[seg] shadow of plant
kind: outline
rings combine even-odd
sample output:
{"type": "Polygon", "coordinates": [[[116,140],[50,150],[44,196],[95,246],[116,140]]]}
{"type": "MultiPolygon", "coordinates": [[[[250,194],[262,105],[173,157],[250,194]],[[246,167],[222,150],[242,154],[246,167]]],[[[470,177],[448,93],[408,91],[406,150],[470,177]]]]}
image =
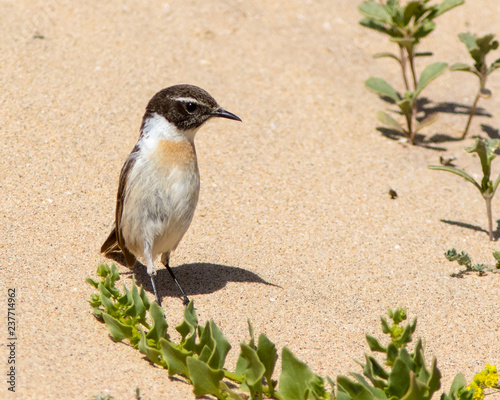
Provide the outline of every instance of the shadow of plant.
{"type": "MultiPolygon", "coordinates": [[[[474,225],[457,221],[448,220],[444,219],[439,220],[444,223],[448,224],[480,232],[485,232],[483,233],[489,234],[489,232],[485,229],[479,226],[474,225]]],[[[500,238],[500,220],[496,220],[497,225],[496,229],[493,233],[494,239],[497,240],[500,238]]]]}
{"type": "MultiPolygon", "coordinates": [[[[416,119],[419,123],[433,114],[450,114],[469,115],[471,111],[471,106],[453,102],[448,102],[434,103],[429,99],[425,97],[417,99],[417,115],[416,119]]],[[[419,133],[415,134],[415,145],[437,151],[447,151],[445,147],[435,145],[435,144],[460,141],[463,139],[442,133],[436,133],[430,136],[419,133]]],[[[379,126],[376,129],[384,136],[392,140],[398,141],[407,138],[404,134],[394,129],[379,126]]],[[[500,138],[499,130],[488,125],[482,124],[481,129],[491,138],[500,138]]],[[[475,115],[491,118],[492,114],[482,108],[477,108],[475,115]]],[[[379,96],[379,98],[389,104],[394,105],[395,103],[393,99],[383,96],[379,96]]],[[[393,109],[393,113],[403,117],[402,112],[393,109]]]]}

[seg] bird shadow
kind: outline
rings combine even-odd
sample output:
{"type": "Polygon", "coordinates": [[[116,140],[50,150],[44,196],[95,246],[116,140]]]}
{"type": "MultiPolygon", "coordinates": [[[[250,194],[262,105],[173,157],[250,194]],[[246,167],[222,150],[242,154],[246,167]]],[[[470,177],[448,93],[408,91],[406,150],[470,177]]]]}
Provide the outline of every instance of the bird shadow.
{"type": "MultiPolygon", "coordinates": [[[[448,224],[472,230],[479,232],[483,232],[489,235],[489,232],[485,229],[479,226],[474,225],[465,223],[459,221],[455,221],[443,219],[440,220],[440,221],[448,224]]],[[[493,236],[495,241],[499,239],[500,237],[500,220],[497,220],[497,226],[495,231],[493,231],[493,236]]]]}
{"type": "MultiPolygon", "coordinates": [[[[281,288],[280,286],[266,281],[256,274],[243,268],[218,264],[208,263],[191,263],[184,264],[171,268],[187,296],[193,295],[213,293],[225,287],[228,282],[237,282],[258,283],[281,288]]],[[[169,297],[181,297],[181,294],[172,279],[166,268],[159,268],[155,277],[156,287],[160,298],[169,297]]],[[[153,289],[150,277],[147,273],[146,266],[137,261],[133,269],[128,272],[121,273],[127,275],[134,274],[138,285],[142,285],[146,291],[153,293],[153,289]]],[[[126,265],[122,252],[107,254],[109,258],[125,266],[126,265]]]]}

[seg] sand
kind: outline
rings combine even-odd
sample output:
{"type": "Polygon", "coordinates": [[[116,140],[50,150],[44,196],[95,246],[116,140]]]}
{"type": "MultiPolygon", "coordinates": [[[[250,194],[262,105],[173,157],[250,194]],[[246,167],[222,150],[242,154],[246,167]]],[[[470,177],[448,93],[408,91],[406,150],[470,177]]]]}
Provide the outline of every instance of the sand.
{"type": "MultiPolygon", "coordinates": [[[[185,82],[206,88],[222,106],[241,117],[244,123],[218,119],[205,124],[196,139],[202,183],[200,199],[193,223],[172,259],[173,269],[197,307],[200,322],[213,318],[233,346],[226,365],[233,369],[239,343],[248,339],[247,318],[251,319],[257,335],[264,331],[280,350],[286,345],[318,374],[333,377],[360,369],[353,359],[361,359],[367,350],[366,333],[382,338],[379,319],[389,307],[406,307],[410,318],[419,317],[415,336],[425,338],[428,363],[436,356],[446,391],[459,371],[469,380],[487,364],[500,365],[500,274],[449,276],[461,269],[442,255],[449,248],[468,251],[475,263],[495,264],[491,253],[500,248],[488,239],[485,205],[478,191],[468,182],[450,174],[428,170],[426,165],[439,163],[439,156],[457,156],[456,165],[480,178],[480,162],[462,149],[474,142],[473,135],[488,137],[481,124],[495,137],[500,129],[500,72],[491,75],[488,86],[494,97],[480,102],[484,113],[473,120],[470,138],[457,142],[478,83],[472,75],[448,71],[421,94],[430,100],[428,107],[442,110],[439,121],[424,130],[425,146],[412,146],[382,135],[375,114],[387,105],[364,87],[365,79],[379,75],[401,88],[398,65],[390,60],[373,60],[372,53],[394,50],[385,37],[360,26],[356,1],[147,1],[2,1],[0,5],[0,228],[0,269],[2,313],[0,352],[2,371],[1,398],[34,399],[85,399],[109,393],[117,399],[133,399],[137,385],[144,399],[193,399],[192,387],[179,380],[169,380],[166,371],[152,366],[132,347],[112,342],[105,326],[94,319],[87,300],[94,291],[85,281],[105,259],[98,250],[112,227],[119,170],[137,139],[144,109],[151,96],[164,87],[185,82]],[[8,289],[16,289],[16,393],[7,392],[7,323],[8,289]],[[387,192],[392,188],[399,194],[393,201],[387,192]]],[[[500,6],[496,0],[470,1],[437,19],[437,30],[422,43],[421,49],[435,52],[433,58],[419,60],[419,70],[432,61],[469,62],[469,56],[457,36],[459,32],[499,33],[500,6]]],[[[182,304],[165,268],[158,273],[158,283],[171,327],[181,322],[182,304]]],[[[153,299],[147,274],[140,267],[135,274],[153,299]]],[[[119,264],[123,283],[131,283],[131,271],[119,264]]],[[[493,199],[494,219],[499,220],[498,198],[493,199]]],[[[494,173],[500,172],[500,161],[493,161],[494,173]]]]}

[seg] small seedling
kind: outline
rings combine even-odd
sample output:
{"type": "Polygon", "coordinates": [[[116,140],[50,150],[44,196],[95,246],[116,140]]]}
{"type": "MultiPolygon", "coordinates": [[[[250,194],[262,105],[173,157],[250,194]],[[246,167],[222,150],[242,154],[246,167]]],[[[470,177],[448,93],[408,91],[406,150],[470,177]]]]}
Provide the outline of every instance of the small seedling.
{"type": "Polygon", "coordinates": [[[454,247],[444,254],[446,258],[450,261],[456,261],[460,266],[464,266],[467,268],[465,270],[461,271],[457,274],[453,275],[462,277],[464,272],[477,272],[480,277],[486,274],[486,272],[491,272],[496,273],[500,272],[499,264],[500,256],[500,252],[493,252],[493,256],[497,262],[496,269],[489,267],[485,264],[478,264],[472,265],[472,261],[468,253],[464,252],[458,253],[454,247]]]}
{"type": "Polygon", "coordinates": [[[493,221],[491,204],[500,180],[500,173],[494,182],[490,179],[491,173],[491,162],[496,156],[495,152],[500,146],[500,139],[486,139],[478,138],[473,146],[465,147],[465,150],[469,153],[477,153],[480,159],[483,175],[481,183],[480,185],[474,178],[464,171],[454,167],[439,165],[429,165],[428,168],[432,170],[440,170],[450,172],[460,176],[470,182],[479,190],[485,201],[486,205],[488,221],[489,235],[490,240],[494,241],[493,232],[493,221]]]}
{"type": "Polygon", "coordinates": [[[417,57],[431,56],[432,52],[416,52],[421,40],[432,32],[435,28],[434,19],[455,7],[464,3],[464,0],[445,0],[438,4],[429,5],[429,0],[408,1],[405,5],[400,5],[399,0],[386,0],[380,4],[373,1],[364,1],[358,6],[358,10],[366,17],[359,22],[366,27],[388,35],[391,42],[397,44],[399,52],[395,54],[389,52],[375,53],[374,58],[388,57],[396,60],[400,66],[402,73],[405,90],[403,96],[382,78],[370,78],[364,83],[368,88],[388,101],[397,105],[401,114],[405,116],[406,126],[404,127],[387,113],[379,111],[376,116],[383,124],[404,134],[415,145],[415,136],[418,131],[434,122],[437,118],[435,114],[431,115],[420,121],[416,120],[418,97],[426,86],[433,80],[443,73],[447,67],[446,63],[438,62],[428,65],[417,78],[415,61],[417,57]]]}
{"type": "Polygon", "coordinates": [[[459,38],[466,46],[469,53],[475,62],[473,66],[463,63],[456,63],[450,66],[450,70],[455,71],[463,71],[472,73],[478,77],[479,81],[479,88],[473,103],[462,137],[463,140],[468,132],[472,119],[476,112],[478,102],[480,98],[487,98],[491,97],[491,91],[485,88],[487,78],[492,72],[500,67],[500,58],[495,61],[488,67],[486,61],[486,57],[489,52],[498,48],[499,44],[498,40],[493,40],[495,34],[489,34],[481,37],[468,33],[460,33],[459,38]]]}

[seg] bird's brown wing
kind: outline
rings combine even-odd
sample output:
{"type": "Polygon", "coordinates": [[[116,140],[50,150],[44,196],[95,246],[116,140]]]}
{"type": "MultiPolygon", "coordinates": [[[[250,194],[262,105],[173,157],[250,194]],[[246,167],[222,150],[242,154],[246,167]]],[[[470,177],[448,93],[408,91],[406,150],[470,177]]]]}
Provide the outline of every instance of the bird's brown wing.
{"type": "Polygon", "coordinates": [[[124,164],[121,171],[117,196],[115,220],[115,226],[114,228],[104,243],[101,248],[101,252],[105,254],[115,251],[121,250],[125,258],[126,263],[129,268],[131,268],[135,265],[136,257],[127,249],[121,230],[121,222],[125,192],[130,172],[136,160],[134,154],[140,149],[136,146],[124,164]]]}

